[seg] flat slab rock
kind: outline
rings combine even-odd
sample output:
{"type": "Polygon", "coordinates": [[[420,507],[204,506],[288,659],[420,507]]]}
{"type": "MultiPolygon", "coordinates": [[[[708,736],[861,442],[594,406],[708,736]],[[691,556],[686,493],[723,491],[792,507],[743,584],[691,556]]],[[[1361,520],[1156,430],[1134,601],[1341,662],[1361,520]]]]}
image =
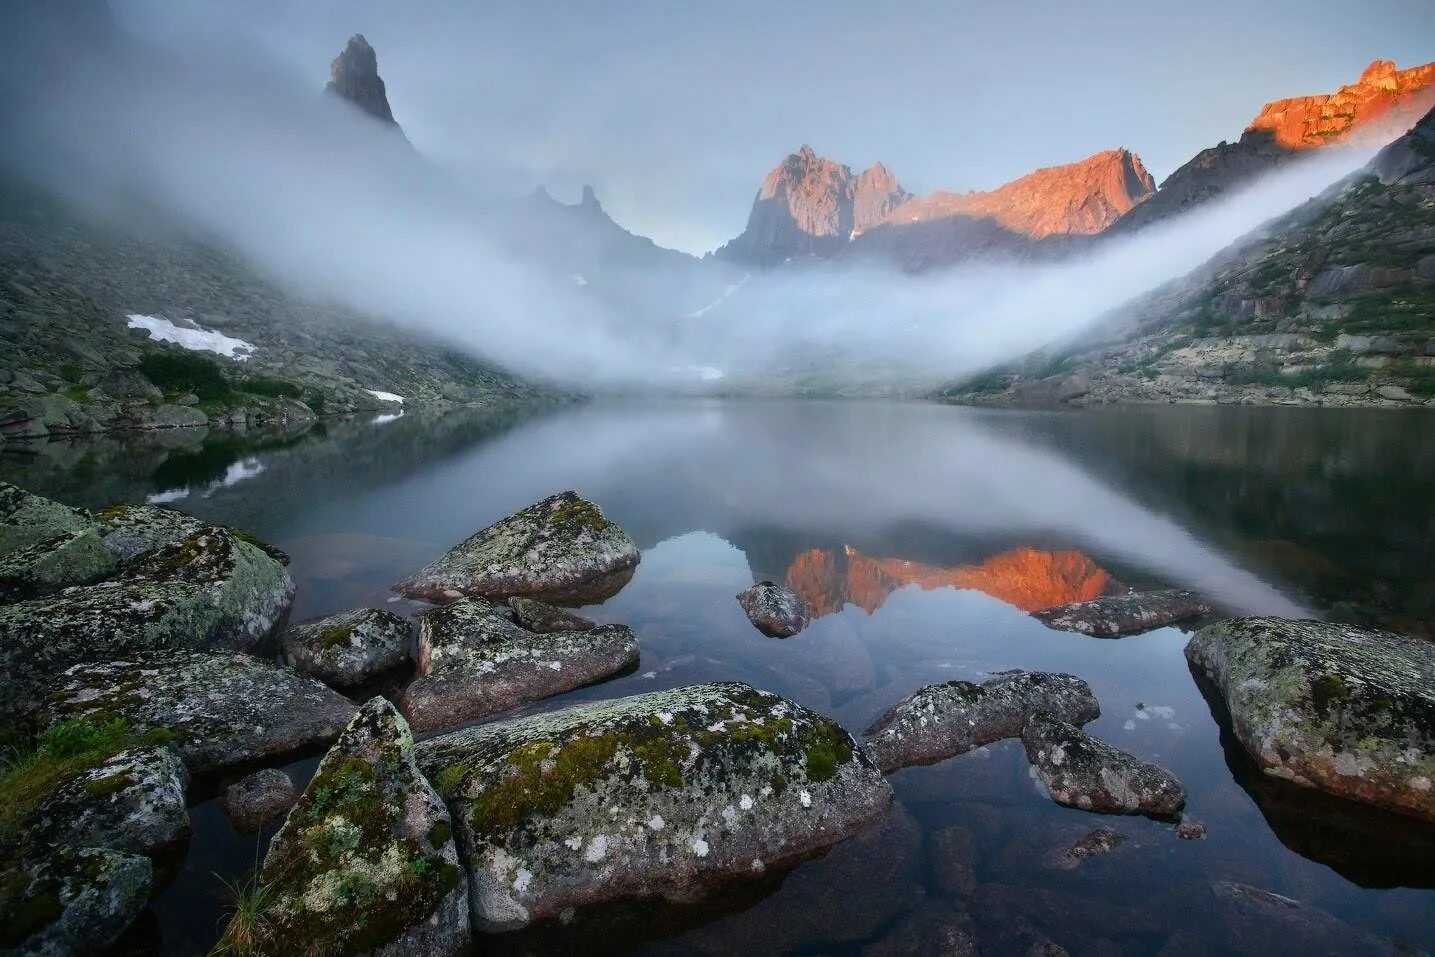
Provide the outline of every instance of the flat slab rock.
{"type": "Polygon", "coordinates": [[[1385,632],[1331,623],[1256,617],[1219,622],[1202,629],[1187,643],[1186,658],[1213,686],[1230,719],[1237,740],[1267,774],[1344,797],[1435,821],[1435,643],[1385,632]]]}
{"type": "Polygon", "coordinates": [[[1028,759],[1037,777],[1057,803],[1094,812],[1118,814],[1142,814],[1158,817],[1172,817],[1185,803],[1185,792],[1179,781],[1167,770],[1122,751],[1076,727],[1049,714],[1039,712],[1028,719],[1022,731],[1022,739],[1028,759]]]}
{"type": "Polygon", "coordinates": [[[1016,671],[1001,673],[980,684],[961,680],[926,686],[890,710],[864,733],[864,746],[878,766],[889,773],[903,767],[934,763],[1002,739],[1019,736],[1028,717],[1040,709],[1080,725],[1100,717],[1099,704],[1087,682],[1071,674],[1016,671]]]}
{"type": "Polygon", "coordinates": [[[1032,612],[1034,617],[1055,629],[1077,632],[1098,637],[1114,637],[1146,631],[1211,614],[1211,607],[1198,595],[1187,590],[1174,589],[1158,591],[1135,592],[1057,606],[1032,612]]]}
{"type": "Polygon", "coordinates": [[[308,953],[444,955],[462,953],[470,941],[467,887],[460,870],[449,810],[414,764],[412,735],[400,713],[382,697],[363,704],[324,759],[267,851],[259,876],[266,895],[259,916],[260,936],[244,953],[281,955],[308,953]]]}
{"type": "Polygon", "coordinates": [[[426,613],[420,621],[416,678],[402,691],[401,706],[416,731],[424,732],[455,727],[577,688],[624,671],[639,662],[639,650],[635,634],[626,626],[608,624],[580,631],[532,632],[512,621],[513,610],[481,599],[464,599],[426,613]]]}
{"type": "Polygon", "coordinates": [[[333,742],[355,711],[353,704],[318,681],[248,655],[175,652],[119,661],[75,665],[57,678],[42,716],[48,724],[71,717],[122,716],[138,734],[161,728],[173,734],[173,746],[191,773],[208,773],[263,758],[269,758],[333,742]]]}
{"type": "Polygon", "coordinates": [[[799,597],[787,589],[770,581],[763,581],[737,595],[737,600],[755,627],[768,637],[789,637],[798,633],[808,626],[810,619],[806,606],[799,597]]]}
{"type": "Polygon", "coordinates": [[[61,847],[45,857],[24,861],[10,861],[0,866],[0,944],[8,955],[87,955],[107,952],[147,905],[153,881],[153,863],[146,857],[107,849],[61,847]]]}
{"type": "Polygon", "coordinates": [[[475,930],[507,930],[558,917],[568,910],[609,901],[640,898],[690,899],[715,882],[757,876],[820,851],[879,819],[891,801],[892,791],[877,768],[836,723],[783,698],[739,683],[712,683],[580,706],[555,713],[484,725],[422,741],[417,747],[419,765],[453,809],[468,872],[475,930]]]}
{"type": "Polygon", "coordinates": [[[630,579],[641,557],[636,545],[620,527],[605,518],[598,507],[569,490],[543,500],[481,530],[414,575],[396,584],[393,589],[407,596],[437,602],[451,601],[464,595],[500,599],[512,596],[530,597],[557,604],[575,605],[599,602],[616,593],[630,579]]]}
{"type": "Polygon", "coordinates": [[[407,619],[387,610],[362,608],[297,624],[287,629],[281,640],[281,650],[285,661],[298,670],[318,678],[331,686],[343,688],[357,687],[401,666],[409,659],[411,627],[407,619]]]}

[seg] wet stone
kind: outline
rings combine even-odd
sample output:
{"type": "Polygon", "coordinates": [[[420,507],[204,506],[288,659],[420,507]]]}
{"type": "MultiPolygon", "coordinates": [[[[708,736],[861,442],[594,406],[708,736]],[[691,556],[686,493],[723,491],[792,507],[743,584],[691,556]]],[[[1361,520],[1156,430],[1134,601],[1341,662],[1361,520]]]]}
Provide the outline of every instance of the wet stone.
{"type": "Polygon", "coordinates": [[[595,622],[566,610],[535,599],[520,597],[508,598],[508,603],[517,624],[529,631],[543,633],[590,630],[596,627],[595,622]]]}
{"type": "Polygon", "coordinates": [[[281,651],[286,662],[298,670],[318,678],[331,686],[342,688],[357,687],[403,665],[409,658],[411,627],[405,618],[387,610],[363,608],[293,625],[281,638],[281,651]]]}
{"type": "Polygon", "coordinates": [[[1211,607],[1198,595],[1187,590],[1174,589],[1162,591],[1134,592],[1063,605],[1031,612],[1033,616],[1054,629],[1077,632],[1097,637],[1115,637],[1147,631],[1211,614],[1211,607]]]}
{"type": "Polygon", "coordinates": [[[639,660],[638,642],[632,630],[622,625],[600,625],[584,631],[532,632],[511,621],[512,609],[480,599],[463,599],[424,614],[419,626],[417,675],[400,696],[403,710],[416,731],[424,732],[448,728],[490,716],[612,676],[634,666],[639,660]]]}
{"type": "Polygon", "coordinates": [[[417,746],[419,765],[454,810],[469,877],[475,929],[507,930],[558,917],[566,911],[611,901],[650,898],[690,900],[717,883],[759,876],[821,851],[875,821],[891,802],[892,790],[846,732],[830,720],[780,697],[740,683],[714,683],[577,706],[563,711],[480,726],[426,740],[417,746]]]}
{"type": "Polygon", "coordinates": [[[1043,867],[1059,870],[1076,870],[1088,859],[1108,854],[1127,840],[1125,835],[1113,829],[1103,827],[1092,831],[1072,844],[1055,848],[1043,858],[1043,867]]]}
{"type": "Polygon", "coordinates": [[[795,635],[807,627],[810,619],[805,604],[791,591],[770,581],[762,581],[736,596],[745,613],[756,628],[767,636],[783,638],[795,635]]]}
{"type": "Polygon", "coordinates": [[[595,603],[614,595],[630,579],[641,557],[636,545],[621,528],[604,517],[598,506],[569,491],[546,498],[476,533],[416,574],[396,584],[393,588],[406,596],[443,603],[465,595],[497,599],[520,596],[566,605],[595,603]]]}
{"type": "Polygon", "coordinates": [[[228,786],[223,794],[222,807],[237,831],[242,834],[254,833],[289,810],[297,800],[298,794],[294,783],[288,774],[278,768],[267,768],[253,773],[228,786]]]}
{"type": "Polygon", "coordinates": [[[1351,799],[1435,821],[1435,642],[1341,624],[1268,618],[1246,618],[1216,623],[1199,631],[1186,646],[1187,661],[1214,687],[1217,704],[1228,712],[1235,737],[1266,774],[1351,799]]]}
{"type": "Polygon", "coordinates": [[[50,724],[72,717],[122,717],[138,734],[164,728],[187,768],[193,773],[208,773],[248,762],[295,752],[334,741],[355,710],[353,704],[318,681],[248,655],[175,652],[119,661],[76,665],[57,677],[41,719],[50,724]]]}
{"type": "Polygon", "coordinates": [[[1052,799],[1063,805],[1100,813],[1141,814],[1160,817],[1174,815],[1185,803],[1184,789],[1170,772],[1118,749],[1076,727],[1046,713],[1037,713],[1027,720],[1021,736],[1027,756],[1037,777],[1045,786],[1052,799]]]}
{"type": "Polygon", "coordinates": [[[1196,821],[1183,820],[1175,828],[1176,835],[1183,840],[1198,840],[1205,838],[1207,830],[1204,824],[1196,821]]]}
{"type": "Polygon", "coordinates": [[[995,741],[1020,735],[1027,717],[1039,709],[1081,725],[1100,716],[1099,705],[1087,682],[1070,674],[1016,671],[1001,673],[980,684],[960,680],[927,686],[893,708],[864,733],[864,746],[878,766],[889,772],[908,766],[934,763],[995,741]]]}

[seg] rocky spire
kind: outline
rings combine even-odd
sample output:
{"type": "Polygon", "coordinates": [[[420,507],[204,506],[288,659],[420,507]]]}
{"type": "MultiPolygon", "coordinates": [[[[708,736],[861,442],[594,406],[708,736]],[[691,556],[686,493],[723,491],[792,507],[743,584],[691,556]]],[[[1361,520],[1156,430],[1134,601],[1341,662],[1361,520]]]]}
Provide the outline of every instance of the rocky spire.
{"type": "Polygon", "coordinates": [[[387,97],[385,83],[378,74],[376,53],[362,34],[355,34],[348,42],[345,48],[331,63],[331,75],[325,91],[341,97],[372,117],[397,128],[387,97]]]}

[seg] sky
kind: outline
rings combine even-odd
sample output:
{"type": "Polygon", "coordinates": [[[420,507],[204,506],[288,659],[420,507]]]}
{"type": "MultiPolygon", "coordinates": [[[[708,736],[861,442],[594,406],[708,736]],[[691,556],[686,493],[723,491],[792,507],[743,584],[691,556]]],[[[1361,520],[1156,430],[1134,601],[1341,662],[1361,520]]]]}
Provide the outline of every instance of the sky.
{"type": "Polygon", "coordinates": [[[1355,79],[1369,60],[1388,57],[1403,67],[1435,59],[1435,10],[1429,0],[1372,0],[1359,6],[1315,0],[1211,0],[1133,4],[1128,0],[874,3],[833,0],[820,4],[753,2],[698,4],[652,0],[605,3],[331,0],[174,3],[170,0],[113,0],[120,21],[146,36],[183,44],[190,35],[221,34],[251,44],[321,88],[331,60],[352,33],[363,32],[375,48],[396,118],[422,153],[465,176],[525,192],[542,182],[559,198],[574,202],[587,182],[618,222],[667,246],[702,254],[740,232],[763,174],[803,143],[856,169],[882,160],[911,191],[986,189],[1035,169],[1122,145],[1139,154],[1158,181],[1207,145],[1234,138],[1267,99],[1332,90],[1355,79]]]}

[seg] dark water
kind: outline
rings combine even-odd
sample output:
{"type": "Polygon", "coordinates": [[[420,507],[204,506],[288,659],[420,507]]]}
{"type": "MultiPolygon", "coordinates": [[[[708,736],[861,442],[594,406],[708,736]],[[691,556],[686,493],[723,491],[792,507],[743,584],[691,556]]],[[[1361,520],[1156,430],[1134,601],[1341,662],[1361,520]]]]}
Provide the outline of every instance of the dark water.
{"type": "MultiPolygon", "coordinates": [[[[1188,816],[1207,825],[1205,840],[1179,841],[1167,823],[1097,816],[1056,806],[1035,790],[1018,743],[1009,742],[891,778],[900,801],[886,824],[787,874],[686,909],[649,907],[599,916],[602,923],[496,942],[510,951],[854,953],[884,941],[892,954],[917,948],[916,926],[966,915],[989,953],[1026,953],[1032,927],[1077,955],[1311,952],[1288,927],[1261,935],[1219,906],[1212,883],[1239,880],[1330,914],[1317,939],[1325,953],[1362,953],[1359,933],[1424,947],[1435,938],[1435,836],[1430,828],[1261,778],[1230,743],[1186,665],[1178,628],[1113,641],[1049,631],[1025,610],[1095,595],[1116,585],[1196,587],[1231,612],[1334,617],[1435,636],[1435,415],[1411,412],[1158,407],[1079,413],[990,412],[897,403],[695,402],[580,406],[521,421],[467,416],[331,422],[308,435],[246,439],[175,434],[0,450],[0,475],[76,505],[157,499],[206,518],[244,527],[292,554],[299,617],[389,601],[388,585],[477,529],[544,495],[571,486],[599,503],[644,549],[633,582],[590,616],[629,623],[640,633],[643,660],[635,673],[563,697],[558,704],[732,677],[787,695],[857,731],[922,684],[1018,667],[1070,671],[1089,680],[1103,706],[1091,732],[1174,771],[1189,790],[1188,816]],[[744,619],[733,594],[762,577],[787,582],[823,613],[805,633],[783,642],[762,637],[744,619]],[[1100,825],[1128,836],[1116,851],[1069,871],[1048,866],[1048,856],[1100,825]]],[[[226,900],[218,877],[242,874],[260,849],[254,837],[240,837],[201,791],[191,849],[136,941],[172,953],[202,952],[212,940],[226,900]]]]}

